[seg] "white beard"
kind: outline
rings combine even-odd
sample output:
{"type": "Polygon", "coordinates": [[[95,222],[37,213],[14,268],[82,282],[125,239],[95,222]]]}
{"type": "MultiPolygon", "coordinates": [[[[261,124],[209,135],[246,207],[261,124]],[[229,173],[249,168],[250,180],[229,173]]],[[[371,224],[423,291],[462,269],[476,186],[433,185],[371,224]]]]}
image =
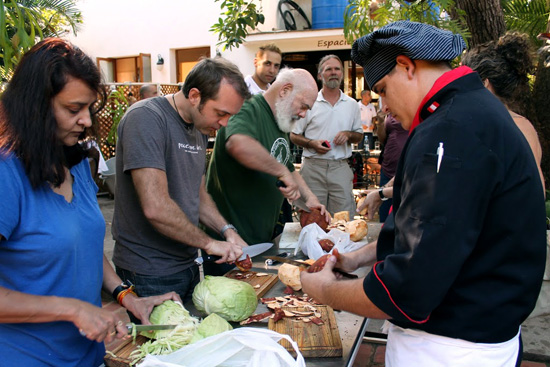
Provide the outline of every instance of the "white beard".
{"type": "Polygon", "coordinates": [[[300,117],[296,115],[292,116],[292,104],[295,96],[293,92],[291,95],[285,98],[280,99],[275,103],[276,117],[277,124],[280,130],[286,133],[290,133],[293,127],[295,123],[300,117]]]}

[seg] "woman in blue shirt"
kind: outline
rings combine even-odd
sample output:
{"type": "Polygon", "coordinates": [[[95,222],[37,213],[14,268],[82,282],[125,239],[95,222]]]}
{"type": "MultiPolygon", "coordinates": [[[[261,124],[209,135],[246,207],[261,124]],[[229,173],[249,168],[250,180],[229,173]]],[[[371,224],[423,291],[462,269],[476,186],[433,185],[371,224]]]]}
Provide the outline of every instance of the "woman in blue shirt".
{"type": "Polygon", "coordinates": [[[105,351],[103,342],[125,337],[128,333],[118,315],[101,308],[101,289],[119,294],[118,301],[147,325],[151,308],[167,299],[180,300],[174,292],[156,297],[140,298],[128,289],[121,288],[121,281],[103,254],[105,224],[96,199],[97,187],[93,181],[85,151],[78,143],[91,127],[94,114],[98,112],[97,97],[104,103],[106,95],[100,85],[101,77],[93,61],[79,49],[60,39],[52,38],[38,43],[23,57],[1,99],[0,112],[0,267],[0,353],[3,365],[40,366],[101,366],[105,351]]]}

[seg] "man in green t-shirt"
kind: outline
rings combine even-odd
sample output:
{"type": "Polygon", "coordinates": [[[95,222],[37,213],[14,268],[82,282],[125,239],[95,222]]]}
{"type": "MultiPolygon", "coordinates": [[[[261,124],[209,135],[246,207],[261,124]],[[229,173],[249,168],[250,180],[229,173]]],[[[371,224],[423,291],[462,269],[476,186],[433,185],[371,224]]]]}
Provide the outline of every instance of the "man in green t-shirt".
{"type": "Polygon", "coordinates": [[[239,112],[229,120],[228,126],[220,129],[217,134],[215,145],[207,177],[207,189],[223,216],[236,227],[242,238],[250,245],[263,242],[269,242],[284,198],[294,201],[301,197],[308,208],[320,208],[322,215],[326,213],[325,208],[311,191],[299,174],[295,172],[289,144],[288,135],[297,120],[304,117],[307,110],[310,110],[317,97],[317,89],[315,81],[308,71],[301,69],[283,69],[269,89],[263,94],[256,95],[245,103],[239,112]],[[282,181],[286,187],[276,187],[277,180],[282,181]]]}

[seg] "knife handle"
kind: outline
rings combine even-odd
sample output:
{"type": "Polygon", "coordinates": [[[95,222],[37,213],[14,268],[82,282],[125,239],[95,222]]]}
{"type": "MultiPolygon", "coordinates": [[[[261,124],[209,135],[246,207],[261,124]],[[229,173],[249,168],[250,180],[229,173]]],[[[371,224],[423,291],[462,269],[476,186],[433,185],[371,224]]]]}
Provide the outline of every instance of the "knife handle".
{"type": "Polygon", "coordinates": [[[334,269],[332,270],[340,274],[345,277],[350,279],[354,279],[358,278],[358,276],[354,274],[352,274],[342,271],[338,269],[334,269]]]}
{"type": "MultiPolygon", "coordinates": [[[[279,261],[270,259],[266,259],[265,261],[265,265],[268,266],[272,266],[280,263],[279,261]]],[[[276,256],[283,257],[287,257],[291,254],[288,252],[284,252],[279,254],[276,256]]]]}
{"type": "Polygon", "coordinates": [[[222,257],[215,255],[210,255],[206,254],[202,256],[195,259],[194,261],[198,266],[202,265],[205,262],[214,262],[220,259],[222,257]]]}

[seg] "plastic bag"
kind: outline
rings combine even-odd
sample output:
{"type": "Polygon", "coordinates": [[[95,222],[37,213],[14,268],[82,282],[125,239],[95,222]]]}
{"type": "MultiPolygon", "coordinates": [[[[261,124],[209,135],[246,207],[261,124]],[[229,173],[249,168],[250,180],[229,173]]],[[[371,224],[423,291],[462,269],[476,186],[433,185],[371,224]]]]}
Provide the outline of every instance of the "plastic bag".
{"type": "MultiPolygon", "coordinates": [[[[301,249],[303,253],[311,259],[316,260],[327,253],[323,250],[319,244],[318,241],[322,239],[330,239],[334,244],[333,251],[336,247],[340,253],[345,253],[353,251],[365,245],[365,242],[351,242],[349,233],[347,233],[337,229],[333,229],[327,233],[319,227],[316,223],[312,223],[303,228],[300,234],[294,255],[301,249]]],[[[328,253],[333,253],[331,249],[328,253]]]]}
{"type": "Polygon", "coordinates": [[[217,366],[234,367],[305,367],[305,361],[296,344],[289,336],[265,329],[243,327],[212,336],[167,355],[156,356],[148,355],[138,367],[213,367],[217,366]],[[296,361],[283,346],[277,342],[281,339],[287,339],[297,353],[296,361]]]}

